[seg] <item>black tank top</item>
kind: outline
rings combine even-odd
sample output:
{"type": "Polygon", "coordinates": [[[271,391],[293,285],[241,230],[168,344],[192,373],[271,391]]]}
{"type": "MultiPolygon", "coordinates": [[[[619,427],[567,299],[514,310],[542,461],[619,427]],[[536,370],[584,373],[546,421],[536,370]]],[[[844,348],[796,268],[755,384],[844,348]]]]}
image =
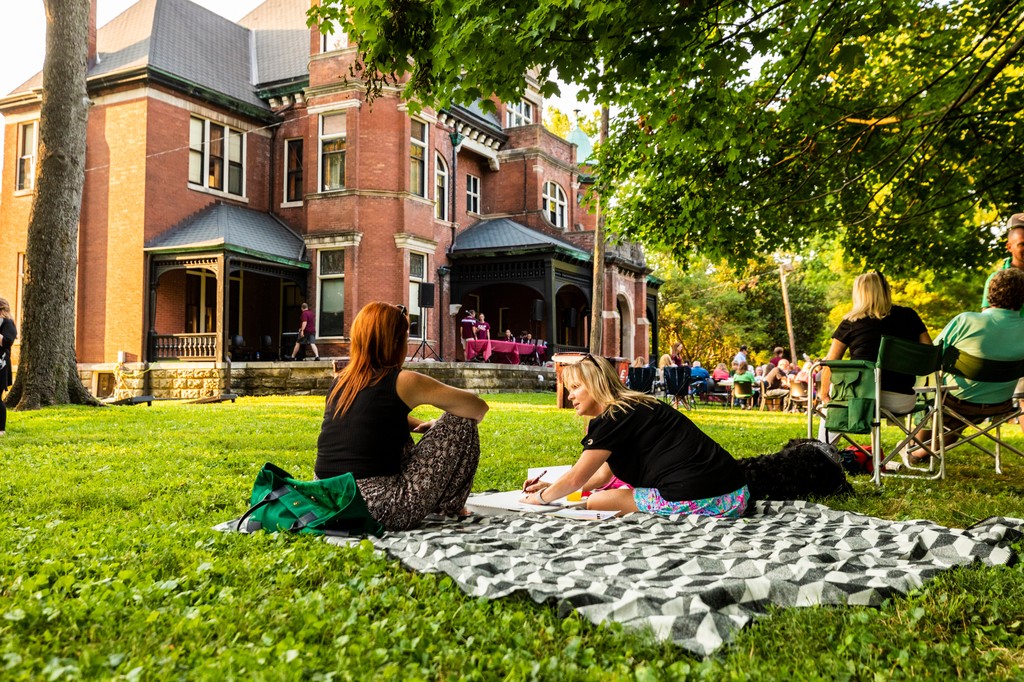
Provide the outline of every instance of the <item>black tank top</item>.
{"type": "Polygon", "coordinates": [[[320,479],[351,472],[356,479],[377,476],[388,476],[399,474],[401,454],[406,443],[411,439],[407,419],[410,409],[397,394],[396,385],[400,370],[396,369],[383,377],[377,384],[366,387],[358,393],[347,412],[342,417],[334,417],[336,404],[328,399],[321,431],[318,439],[315,472],[320,479]]]}

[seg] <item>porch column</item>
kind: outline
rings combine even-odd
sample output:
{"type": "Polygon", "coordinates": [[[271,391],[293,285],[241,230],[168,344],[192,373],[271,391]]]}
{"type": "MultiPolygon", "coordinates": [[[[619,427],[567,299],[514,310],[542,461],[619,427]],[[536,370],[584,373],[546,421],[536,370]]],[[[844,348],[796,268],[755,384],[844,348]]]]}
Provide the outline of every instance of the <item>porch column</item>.
{"type": "Polygon", "coordinates": [[[157,293],[158,275],[155,260],[152,255],[147,255],[148,266],[146,270],[148,279],[148,307],[145,313],[146,325],[143,344],[144,362],[150,362],[154,360],[153,340],[156,332],[155,327],[155,322],[157,302],[157,293]]]}
{"type": "Polygon", "coordinates": [[[215,356],[218,362],[226,362],[227,334],[227,305],[230,297],[226,295],[226,288],[229,284],[227,273],[227,257],[222,253],[217,256],[217,271],[216,275],[218,281],[216,307],[218,314],[217,326],[219,331],[215,343],[215,356]]]}

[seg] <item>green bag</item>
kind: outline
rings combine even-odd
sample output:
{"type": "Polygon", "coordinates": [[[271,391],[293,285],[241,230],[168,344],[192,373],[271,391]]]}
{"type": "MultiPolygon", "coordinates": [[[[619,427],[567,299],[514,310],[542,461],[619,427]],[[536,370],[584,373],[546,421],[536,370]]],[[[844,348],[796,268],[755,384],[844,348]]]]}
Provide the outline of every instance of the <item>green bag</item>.
{"type": "Polygon", "coordinates": [[[827,406],[826,429],[834,432],[863,434],[870,433],[874,412],[874,364],[867,361],[830,361],[828,365],[831,371],[831,399],[827,406]]]}
{"type": "Polygon", "coordinates": [[[351,474],[313,481],[300,481],[272,463],[266,463],[257,475],[252,491],[249,510],[237,521],[236,530],[247,532],[262,530],[270,532],[282,531],[321,535],[346,535],[370,533],[379,536],[383,534],[383,526],[371,516],[351,474]]]}

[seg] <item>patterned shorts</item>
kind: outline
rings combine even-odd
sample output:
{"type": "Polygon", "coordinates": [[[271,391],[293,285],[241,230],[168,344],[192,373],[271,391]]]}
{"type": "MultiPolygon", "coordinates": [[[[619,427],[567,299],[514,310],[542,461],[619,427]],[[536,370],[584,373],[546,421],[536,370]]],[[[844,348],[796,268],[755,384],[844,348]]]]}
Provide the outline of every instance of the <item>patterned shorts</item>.
{"type": "Polygon", "coordinates": [[[750,496],[749,488],[745,485],[734,492],[710,498],[688,501],[666,501],[656,488],[635,488],[634,493],[634,500],[639,511],[666,516],[674,514],[691,514],[727,518],[739,518],[745,512],[750,496]]]}

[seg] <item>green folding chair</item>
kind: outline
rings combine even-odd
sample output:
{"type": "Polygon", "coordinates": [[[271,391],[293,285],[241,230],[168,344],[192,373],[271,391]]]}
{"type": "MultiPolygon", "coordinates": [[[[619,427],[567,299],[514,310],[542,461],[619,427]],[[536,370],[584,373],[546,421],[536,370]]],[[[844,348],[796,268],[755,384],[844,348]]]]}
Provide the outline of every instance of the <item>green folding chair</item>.
{"type": "Polygon", "coordinates": [[[942,385],[942,346],[935,346],[887,336],[882,336],[875,371],[875,414],[872,431],[873,482],[881,486],[881,475],[915,478],[943,479],[945,475],[945,450],[942,439],[937,436],[942,432],[942,401],[937,387],[942,385]],[[881,377],[883,370],[900,372],[918,377],[932,376],[933,385],[917,390],[918,398],[913,409],[905,413],[895,413],[881,406],[881,377]],[[885,465],[900,455],[902,450],[912,444],[928,448],[933,454],[926,471],[910,468],[890,472],[885,470],[885,465]],[[896,446],[886,452],[882,445],[881,427],[883,418],[902,429],[903,436],[896,446]],[[919,436],[927,422],[931,422],[931,443],[923,443],[919,436]]]}
{"type": "MultiPolygon", "coordinates": [[[[1002,448],[1006,448],[1024,458],[1024,452],[1003,440],[1001,432],[1001,426],[1021,416],[1023,411],[1020,402],[1007,412],[989,417],[987,421],[974,424],[968,418],[961,416],[954,408],[942,402],[942,421],[953,424],[966,423],[956,442],[946,445],[943,436],[944,453],[965,444],[969,444],[993,457],[997,474],[1002,474],[1001,465],[1002,448]],[[994,449],[990,450],[977,440],[983,438],[992,441],[994,449]]],[[[942,370],[944,374],[963,377],[975,381],[1007,381],[1024,376],[1024,360],[1016,361],[1005,361],[982,359],[961,351],[954,347],[948,347],[942,357],[942,370]]],[[[940,388],[943,394],[958,387],[954,384],[940,388]]]]}
{"type": "Polygon", "coordinates": [[[807,428],[808,438],[815,438],[814,415],[824,418],[827,431],[839,434],[841,438],[856,446],[862,447],[850,434],[873,434],[872,426],[875,415],[875,363],[862,360],[834,360],[815,363],[810,370],[811,377],[822,367],[830,368],[832,385],[830,400],[823,414],[820,399],[813,394],[814,384],[810,381],[807,405],[807,428]]]}

